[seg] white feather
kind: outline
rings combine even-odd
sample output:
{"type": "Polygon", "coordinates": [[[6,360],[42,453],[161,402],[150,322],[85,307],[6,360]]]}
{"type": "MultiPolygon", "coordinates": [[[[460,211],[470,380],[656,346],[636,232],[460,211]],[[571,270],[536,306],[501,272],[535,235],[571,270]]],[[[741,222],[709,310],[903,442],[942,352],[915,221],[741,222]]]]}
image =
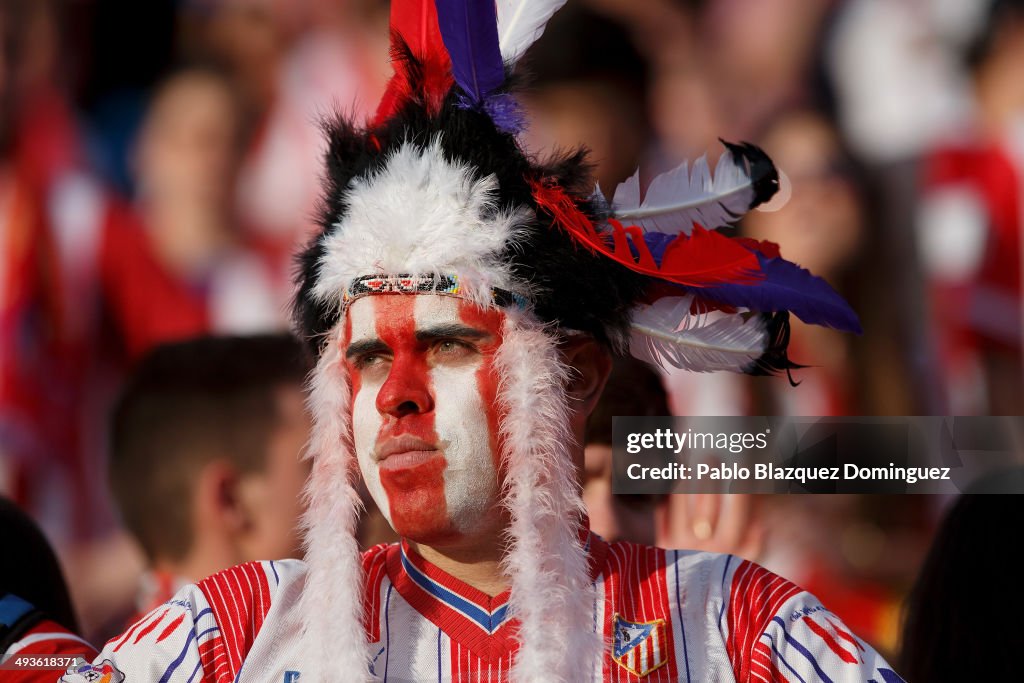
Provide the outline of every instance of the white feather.
{"type": "Polygon", "coordinates": [[[616,189],[612,204],[615,217],[624,222],[641,226],[647,231],[657,231],[671,234],[690,233],[694,222],[707,229],[713,229],[733,224],[748,211],[755,195],[752,179],[746,168],[734,160],[733,154],[726,152],[720,157],[712,177],[706,156],[702,156],[690,167],[686,161],[676,168],[654,178],[641,202],[638,171],[616,189]]]}
{"type": "Polygon", "coordinates": [[[557,10],[563,6],[566,0],[497,0],[497,20],[499,39],[499,48],[505,64],[515,64],[532,44],[540,38],[547,23],[557,10]]]}
{"type": "Polygon", "coordinates": [[[698,372],[727,371],[742,372],[764,353],[769,341],[767,328],[762,318],[756,315],[747,317],[739,314],[727,314],[718,311],[695,315],[691,313],[692,296],[662,298],[650,305],[644,305],[634,310],[631,326],[632,332],[630,351],[635,358],[666,368],[668,364],[674,367],[698,372]]]}
{"type": "Polygon", "coordinates": [[[600,183],[596,183],[594,190],[589,198],[589,200],[596,206],[598,210],[604,213],[609,213],[611,209],[605,196],[600,187],[600,183]]]}

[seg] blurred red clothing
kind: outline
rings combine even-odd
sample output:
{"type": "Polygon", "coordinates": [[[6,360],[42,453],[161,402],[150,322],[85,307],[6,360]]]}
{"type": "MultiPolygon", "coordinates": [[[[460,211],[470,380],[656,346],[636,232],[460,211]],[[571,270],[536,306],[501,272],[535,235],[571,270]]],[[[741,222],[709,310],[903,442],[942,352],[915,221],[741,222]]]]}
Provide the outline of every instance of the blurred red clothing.
{"type": "Polygon", "coordinates": [[[917,241],[928,278],[932,332],[946,385],[947,411],[958,414],[1016,412],[1022,361],[1021,236],[1021,168],[1024,163],[1024,148],[1009,135],[1002,139],[962,138],[936,148],[925,161],[920,215],[917,241]]]}
{"type": "Polygon", "coordinates": [[[939,278],[933,282],[938,306],[936,312],[941,322],[964,343],[974,343],[1019,352],[1021,329],[1020,282],[1021,262],[1020,227],[1021,217],[1021,179],[1016,160],[1006,146],[992,142],[978,141],[975,145],[968,142],[940,147],[928,159],[924,184],[926,196],[954,189],[973,193],[979,201],[980,234],[984,241],[976,268],[966,280],[954,281],[939,278]]]}
{"type": "Polygon", "coordinates": [[[42,187],[33,181],[39,176],[14,163],[0,179],[0,415],[0,443],[12,498],[35,515],[57,541],[72,537],[88,537],[112,520],[110,506],[95,492],[104,490],[100,464],[108,405],[116,377],[133,359],[158,342],[194,335],[207,329],[205,301],[162,269],[133,213],[86,175],[71,170],[54,175],[51,183],[42,187]]]}
{"type": "Polygon", "coordinates": [[[205,299],[198,293],[190,291],[185,285],[171,276],[156,258],[137,217],[125,204],[109,200],[103,227],[103,237],[99,260],[99,269],[104,303],[112,315],[118,336],[123,341],[128,360],[133,360],[156,344],[199,334],[207,328],[205,299]]]}

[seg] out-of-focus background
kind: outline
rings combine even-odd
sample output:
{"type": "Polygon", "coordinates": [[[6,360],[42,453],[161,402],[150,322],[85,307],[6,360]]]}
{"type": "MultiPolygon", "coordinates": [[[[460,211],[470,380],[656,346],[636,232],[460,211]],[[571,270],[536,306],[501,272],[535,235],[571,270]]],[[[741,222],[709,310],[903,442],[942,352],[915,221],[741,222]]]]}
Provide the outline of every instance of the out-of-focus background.
{"type": "MultiPolygon", "coordinates": [[[[322,143],[317,120],[338,111],[359,119],[373,111],[388,76],[388,2],[379,0],[0,0],[0,491],[30,513],[58,551],[85,634],[102,641],[129,603],[144,562],[115,512],[106,473],[109,411],[132,364],[157,343],[205,333],[244,334],[288,329],[292,252],[313,230],[322,143]]],[[[532,87],[524,99],[532,121],[523,143],[536,153],[586,142],[592,151],[600,186],[609,194],[639,166],[641,182],[706,152],[714,159],[722,150],[718,137],[762,145],[785,175],[782,201],[745,219],[741,232],[781,243],[783,255],[824,277],[854,305],[865,328],[860,338],[793,323],[792,357],[805,365],[795,389],[784,379],[672,373],[665,378],[671,411],[678,414],[850,415],[1021,414],[1024,392],[1021,219],[1024,205],[1024,2],[1008,0],[569,0],[524,62],[532,87]]],[[[855,630],[890,654],[896,650],[901,601],[917,574],[947,500],[925,497],[806,497],[758,500],[757,520],[768,530],[750,554],[817,593],[855,630]]]]}

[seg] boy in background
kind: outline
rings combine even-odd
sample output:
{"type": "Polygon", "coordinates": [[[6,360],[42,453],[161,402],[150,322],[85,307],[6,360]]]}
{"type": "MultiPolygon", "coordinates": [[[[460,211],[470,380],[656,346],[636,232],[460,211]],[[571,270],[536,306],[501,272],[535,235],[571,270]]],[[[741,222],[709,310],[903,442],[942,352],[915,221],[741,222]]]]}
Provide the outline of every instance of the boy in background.
{"type": "Polygon", "coordinates": [[[150,566],[143,576],[136,606],[141,614],[170,599],[181,585],[199,580],[222,569],[251,560],[300,556],[300,545],[296,526],[301,510],[301,492],[309,467],[301,458],[310,428],[301,388],[309,367],[298,342],[286,334],[248,337],[206,337],[160,346],[141,361],[118,404],[113,419],[109,472],[113,493],[127,529],[138,541],[150,566]]]}

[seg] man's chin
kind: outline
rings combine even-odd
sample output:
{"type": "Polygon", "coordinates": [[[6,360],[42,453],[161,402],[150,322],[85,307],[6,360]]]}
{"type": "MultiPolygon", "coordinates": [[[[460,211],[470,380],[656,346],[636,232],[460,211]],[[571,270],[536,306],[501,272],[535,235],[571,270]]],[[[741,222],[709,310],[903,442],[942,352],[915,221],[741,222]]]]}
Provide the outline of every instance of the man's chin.
{"type": "Polygon", "coordinates": [[[410,541],[435,548],[442,548],[448,546],[458,545],[463,538],[463,534],[458,531],[449,523],[442,526],[427,524],[419,524],[405,522],[391,525],[394,531],[402,537],[410,541]]]}

